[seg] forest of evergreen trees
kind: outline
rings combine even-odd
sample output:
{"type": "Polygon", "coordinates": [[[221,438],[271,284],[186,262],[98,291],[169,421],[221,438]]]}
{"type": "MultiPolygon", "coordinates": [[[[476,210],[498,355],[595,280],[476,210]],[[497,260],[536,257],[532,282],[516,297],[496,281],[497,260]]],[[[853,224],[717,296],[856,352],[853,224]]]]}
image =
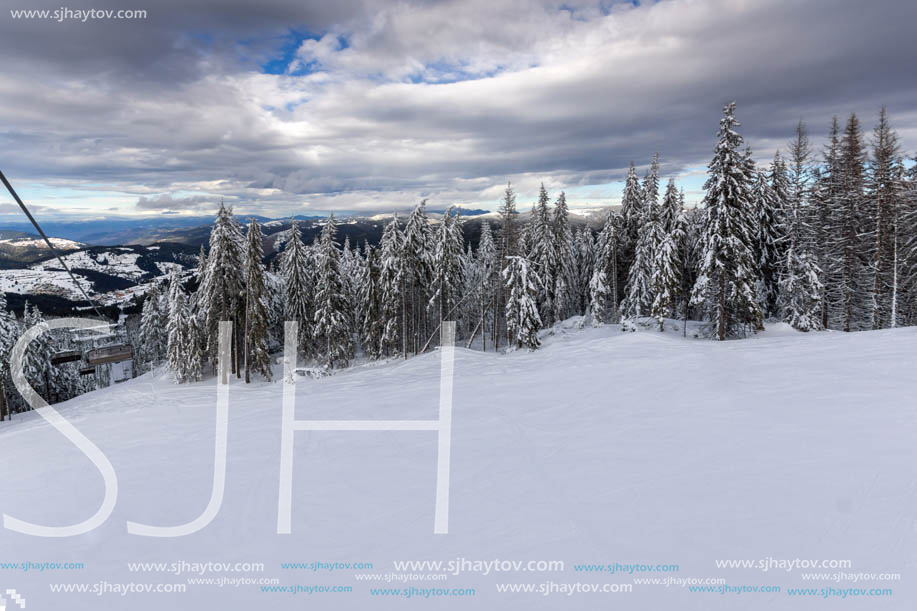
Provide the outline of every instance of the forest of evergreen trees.
{"type": "MultiPolygon", "coordinates": [[[[438,222],[431,222],[422,201],[404,221],[393,214],[378,245],[338,243],[335,217],[330,215],[315,243],[306,245],[294,219],[277,263],[265,267],[261,229],[254,219],[244,228],[222,204],[196,273],[184,280],[176,269],[166,287],[153,286],[145,300],[136,348],[146,368],[165,362],[178,383],[200,379],[215,366],[218,321],[233,321],[232,370],[239,378],[271,378],[271,355],[281,348],[284,320],[298,320],[300,357],[318,368],[344,368],[359,354],[371,359],[419,354],[434,346],[442,320],[457,320],[457,339],[495,352],[509,346],[532,349],[539,347],[539,331],[572,316],[584,315],[586,323],[653,326],[664,331],[666,319],[703,321],[708,337],[720,340],[756,333],[769,321],[785,321],[799,331],[880,329],[917,324],[917,166],[907,167],[884,107],[869,138],[854,114],[843,125],[835,118],[823,148],[812,146],[802,121],[783,155],[778,151],[767,168],[758,167],[741,137],[733,103],[724,108],[701,206],[686,208],[685,197],[672,178],[662,188],[657,154],[641,180],[631,163],[619,209],[609,211],[600,230],[572,228],[563,192],[552,202],[543,185],[529,216],[518,212],[514,189],[508,184],[494,227],[483,221],[477,247],[463,238],[461,211],[453,206],[438,222]]],[[[0,350],[5,362],[22,326],[4,307],[0,308],[0,350]]],[[[81,392],[71,377],[55,373],[58,399],[81,392]]],[[[40,358],[28,368],[29,379],[44,382],[49,375],[40,358]]],[[[41,318],[37,310],[29,310],[25,325],[41,318]]],[[[0,381],[9,393],[8,367],[0,381]]]]}

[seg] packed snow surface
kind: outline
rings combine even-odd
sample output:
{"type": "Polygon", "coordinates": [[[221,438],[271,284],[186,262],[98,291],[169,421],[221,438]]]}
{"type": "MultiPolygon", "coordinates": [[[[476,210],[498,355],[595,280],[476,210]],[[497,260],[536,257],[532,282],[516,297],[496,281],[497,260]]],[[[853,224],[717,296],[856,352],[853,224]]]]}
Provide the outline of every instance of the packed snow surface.
{"type": "MultiPolygon", "coordinates": [[[[650,331],[623,333],[616,327],[559,330],[539,351],[499,355],[457,348],[455,362],[449,535],[432,534],[438,436],[435,432],[296,431],[295,437],[292,535],[276,534],[283,383],[231,384],[226,492],[214,522],[191,536],[167,539],[128,535],[126,521],[172,527],[199,517],[210,499],[213,476],[216,380],[176,387],[161,371],[59,405],[60,412],[100,447],[117,471],[118,505],[105,525],[86,535],[48,540],[0,529],[0,563],[84,563],[80,570],[0,570],[1,588],[15,588],[33,609],[354,609],[573,609],[678,610],[789,609],[900,610],[917,608],[914,580],[917,561],[917,425],[915,421],[917,328],[861,333],[793,333],[782,326],[749,340],[717,343],[650,331]],[[279,587],[352,587],[352,592],[263,592],[260,585],[188,585],[185,593],[53,593],[49,584],[183,584],[198,578],[277,579],[279,587]],[[456,561],[564,561],[563,571],[397,570],[393,561],[456,561]],[[209,572],[129,571],[128,563],[264,563],[264,572],[209,572]],[[632,592],[498,593],[498,584],[628,584],[632,592]],[[700,593],[679,585],[634,583],[646,578],[722,579],[731,587],[780,587],[780,592],[700,593]],[[850,560],[849,568],[717,568],[716,560],[850,560]],[[891,588],[888,596],[790,596],[791,588],[891,588]],[[474,595],[373,596],[371,588],[430,590],[475,589],[474,595]],[[898,581],[814,581],[802,574],[901,574],[898,581]],[[678,566],[668,572],[584,572],[574,565],[678,566]],[[283,569],[281,563],[372,563],[372,569],[283,569]],[[366,581],[357,575],[448,574],[444,580],[366,581]]],[[[103,495],[102,477],[84,455],[33,412],[0,425],[0,508],[4,514],[45,525],[76,524],[96,513],[103,495]]],[[[297,386],[297,419],[436,419],[441,355],[435,352],[415,358],[354,368],[319,380],[302,378],[297,386]]]]}

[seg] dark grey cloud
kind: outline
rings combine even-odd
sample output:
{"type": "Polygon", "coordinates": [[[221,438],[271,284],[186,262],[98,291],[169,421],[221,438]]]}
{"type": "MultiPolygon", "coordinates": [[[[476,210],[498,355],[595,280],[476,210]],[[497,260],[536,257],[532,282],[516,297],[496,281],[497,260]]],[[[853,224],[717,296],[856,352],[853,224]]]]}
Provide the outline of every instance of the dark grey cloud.
{"type": "MultiPolygon", "coordinates": [[[[764,160],[788,140],[798,119],[806,120],[817,143],[832,117],[857,111],[869,128],[880,105],[885,103],[908,151],[917,146],[917,74],[915,68],[917,4],[906,0],[863,3],[840,0],[788,1],[673,0],[641,6],[494,0],[379,3],[346,2],[171,0],[125,5],[122,0],[86,1],[68,8],[146,9],[147,20],[49,23],[0,15],[0,150],[17,152],[4,161],[7,174],[63,189],[117,191],[134,211],[196,210],[224,196],[242,210],[286,213],[304,205],[320,210],[402,207],[425,195],[442,202],[478,203],[496,200],[510,178],[528,196],[543,179],[552,189],[598,186],[621,177],[631,159],[642,165],[658,150],[666,172],[679,173],[708,161],[722,104],[735,98],[746,138],[764,160]],[[262,74],[261,65],[283,59],[289,64],[289,74],[262,74]],[[313,34],[300,42],[290,31],[313,34]]],[[[39,0],[17,8],[61,8],[39,0]]],[[[615,196],[596,189],[596,200],[615,196]]]]}

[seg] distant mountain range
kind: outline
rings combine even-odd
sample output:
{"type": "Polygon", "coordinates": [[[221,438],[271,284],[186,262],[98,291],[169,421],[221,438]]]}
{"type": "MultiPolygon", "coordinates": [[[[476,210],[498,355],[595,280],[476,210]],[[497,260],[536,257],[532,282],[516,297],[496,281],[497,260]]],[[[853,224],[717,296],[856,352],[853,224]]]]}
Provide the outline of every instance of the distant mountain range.
{"type": "MultiPolygon", "coordinates": [[[[165,216],[134,218],[118,217],[103,219],[68,221],[49,221],[39,220],[46,234],[84,244],[99,245],[127,245],[131,244],[148,245],[163,242],[176,242],[198,246],[206,242],[214,216],[165,216]]],[[[26,219],[0,217],[0,235],[9,234],[32,235],[36,231],[26,219]]],[[[280,220],[289,226],[290,216],[277,219],[256,215],[237,215],[238,222],[247,223],[254,217],[261,225],[280,220]]],[[[488,210],[474,209],[460,209],[463,217],[473,217],[490,214],[488,210]]],[[[368,216],[339,216],[338,221],[344,224],[353,219],[370,220],[390,215],[368,216]]],[[[296,220],[320,222],[327,217],[313,215],[295,215],[296,220]]],[[[443,215],[446,210],[429,210],[430,215],[443,215]]]]}
{"type": "MultiPolygon", "coordinates": [[[[114,316],[118,310],[133,311],[153,281],[165,279],[176,265],[186,272],[197,266],[199,248],[208,244],[213,219],[209,217],[187,217],[180,219],[150,219],[70,222],[49,222],[43,226],[56,250],[62,255],[82,286],[114,316]]],[[[13,311],[21,312],[25,300],[37,305],[47,314],[64,315],[85,310],[86,304],[80,291],[41,238],[28,230],[30,226],[23,223],[4,224],[0,221],[0,287],[13,311]]],[[[374,216],[358,216],[337,219],[339,244],[348,239],[354,249],[366,243],[378,244],[385,225],[392,218],[388,213],[374,216]]],[[[261,225],[264,238],[265,263],[273,263],[289,236],[292,220],[255,217],[261,225]]],[[[478,242],[483,221],[491,222],[496,230],[500,225],[497,213],[480,210],[462,210],[464,239],[475,248],[478,242]]],[[[327,223],[327,217],[297,216],[297,225],[305,242],[312,244],[327,223]]],[[[572,212],[569,219],[574,227],[590,225],[597,230],[599,215],[582,216],[572,212]]],[[[430,222],[438,225],[446,211],[429,210],[430,222]]],[[[239,216],[239,222],[246,225],[252,217],[239,216]]],[[[522,212],[519,220],[527,219],[529,212],[522,212]]],[[[402,214],[399,218],[403,224],[408,217],[402,214]]]]}

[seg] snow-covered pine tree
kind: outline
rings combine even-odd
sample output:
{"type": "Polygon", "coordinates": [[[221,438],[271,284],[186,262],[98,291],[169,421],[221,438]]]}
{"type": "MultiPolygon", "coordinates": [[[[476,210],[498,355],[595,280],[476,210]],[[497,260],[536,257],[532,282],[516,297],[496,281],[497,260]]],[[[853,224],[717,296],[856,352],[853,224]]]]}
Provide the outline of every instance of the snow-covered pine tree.
{"type": "Polygon", "coordinates": [[[644,211],[658,208],[659,184],[659,155],[657,151],[653,156],[650,167],[645,176],[643,181],[642,192],[644,203],[644,211]]]}
{"type": "Polygon", "coordinates": [[[178,287],[173,291],[170,286],[169,295],[170,299],[169,314],[167,329],[167,363],[175,381],[180,384],[191,380],[191,370],[188,356],[194,349],[194,337],[189,335],[189,315],[187,305],[187,296],[182,288],[178,287]]]}
{"type": "Polygon", "coordinates": [[[360,340],[364,353],[371,359],[378,359],[384,354],[383,335],[385,325],[383,315],[380,251],[367,243],[365,247],[366,259],[360,284],[359,302],[360,324],[360,340]]]}
{"type": "MultiPolygon", "coordinates": [[[[202,320],[206,321],[207,317],[206,312],[206,304],[204,298],[205,293],[201,289],[206,285],[207,265],[207,257],[203,243],[200,248],[195,275],[197,282],[197,291],[189,297],[189,305],[196,316],[202,320]]],[[[163,300],[168,308],[169,298],[167,297],[163,300]]],[[[168,315],[167,309],[163,312],[168,315]]]]}
{"type": "Polygon", "coordinates": [[[502,272],[507,292],[506,311],[507,330],[512,341],[520,348],[524,347],[534,350],[539,346],[538,331],[541,326],[541,320],[538,312],[537,297],[539,290],[540,279],[532,264],[526,258],[519,256],[507,257],[507,266],[502,272]]]}
{"type": "Polygon", "coordinates": [[[447,211],[436,235],[432,265],[432,281],[433,293],[429,301],[429,307],[435,310],[440,325],[451,314],[454,307],[460,302],[463,277],[463,257],[464,243],[460,213],[457,207],[452,206],[447,211]]]}
{"type": "Polygon", "coordinates": [[[157,366],[166,358],[166,341],[162,331],[167,327],[168,315],[164,310],[162,297],[159,290],[159,283],[154,281],[146,295],[142,311],[140,327],[141,355],[142,359],[153,367],[157,366]]]}
{"type": "Polygon", "coordinates": [[[552,225],[554,237],[554,247],[556,259],[556,271],[554,279],[554,321],[563,320],[578,310],[578,283],[576,246],[569,220],[569,210],[564,191],[561,193],[555,203],[552,225]]]}
{"type": "Polygon", "coordinates": [[[621,209],[623,225],[620,237],[622,272],[625,276],[633,261],[639,237],[644,215],[644,198],[635,166],[632,160],[625,181],[625,185],[622,196],[621,209]]]}
{"type": "Polygon", "coordinates": [[[780,281],[780,287],[783,315],[783,320],[796,329],[803,332],[821,329],[822,297],[823,289],[820,278],[820,270],[813,254],[807,251],[804,244],[800,244],[800,251],[791,246],[787,253],[786,271],[780,281]]]}
{"type": "Polygon", "coordinates": [[[200,381],[203,377],[204,366],[207,360],[206,348],[207,342],[204,336],[204,328],[203,319],[196,317],[188,306],[184,326],[183,333],[186,343],[186,368],[185,373],[187,382],[200,381]]]}
{"type": "Polygon", "coordinates": [[[345,238],[341,254],[341,271],[348,300],[350,304],[349,310],[352,312],[354,319],[351,323],[352,329],[357,329],[359,326],[360,315],[359,310],[359,299],[360,283],[362,278],[364,262],[357,249],[352,248],[349,236],[345,238]]]}
{"type": "MultiPolygon", "coordinates": [[[[220,321],[232,321],[234,330],[242,329],[241,321],[244,315],[243,280],[244,239],[237,223],[232,214],[232,210],[221,204],[210,235],[206,277],[202,297],[206,305],[207,321],[208,350],[211,361],[216,364],[218,357],[218,326],[220,321]]],[[[233,340],[232,372],[241,378],[241,370],[239,363],[238,339],[242,334],[235,331],[233,340]]]]}
{"type": "MultiPolygon", "coordinates": [[[[54,403],[52,378],[53,373],[50,361],[52,354],[51,338],[47,330],[30,343],[24,355],[23,362],[23,372],[26,378],[33,388],[41,394],[49,404],[54,403]]],[[[45,322],[43,315],[37,306],[33,306],[27,301],[24,306],[23,317],[23,331],[30,329],[34,326],[45,322]]]]}
{"type": "Polygon", "coordinates": [[[500,217],[500,227],[497,245],[497,260],[494,272],[496,290],[493,301],[492,322],[492,336],[494,340],[494,351],[499,349],[504,311],[505,294],[502,282],[498,277],[502,270],[506,265],[506,257],[515,256],[519,251],[519,232],[517,219],[516,196],[511,183],[507,183],[502,203],[498,212],[500,217]]]}
{"type": "Polygon", "coordinates": [[[904,169],[896,132],[890,127],[885,106],[883,106],[873,136],[872,147],[873,153],[867,181],[867,191],[872,211],[874,238],[872,262],[873,281],[872,294],[872,329],[896,327],[899,322],[900,309],[898,303],[900,291],[900,237],[898,229],[903,206],[904,184],[904,169]]]}
{"type": "Polygon", "coordinates": [[[246,240],[245,261],[245,303],[244,358],[246,383],[251,383],[251,373],[255,372],[270,381],[272,375],[269,351],[269,318],[266,303],[266,287],[263,263],[264,246],[261,230],[256,220],[252,218],[249,225],[246,240]]]}
{"type": "Polygon", "coordinates": [[[684,298],[683,289],[684,257],[683,253],[687,246],[687,221],[683,212],[679,212],[671,222],[671,228],[663,237],[654,258],[652,284],[653,302],[649,313],[656,318],[660,331],[664,331],[664,319],[672,315],[680,300],[684,298]]]}
{"type": "Polygon", "coordinates": [[[841,202],[840,191],[841,172],[840,163],[840,129],[837,117],[833,117],[828,143],[823,152],[823,162],[820,167],[813,168],[813,186],[810,197],[810,212],[808,216],[812,226],[813,246],[817,264],[821,272],[822,295],[820,300],[822,305],[821,320],[821,328],[836,328],[840,327],[842,296],[842,265],[838,257],[840,238],[837,228],[841,202]]]}
{"type": "Polygon", "coordinates": [[[181,266],[176,264],[172,266],[169,278],[168,291],[166,295],[166,304],[167,302],[166,314],[170,313],[169,308],[175,297],[176,293],[183,289],[183,283],[182,279],[181,266]]]}
{"type": "MultiPolygon", "coordinates": [[[[786,253],[790,243],[790,223],[792,219],[793,198],[792,187],[786,162],[777,150],[767,173],[767,185],[771,192],[773,205],[772,223],[777,270],[778,278],[785,272],[786,253]]],[[[804,201],[800,200],[800,205],[804,205],[804,201]]]]}
{"type": "Polygon", "coordinates": [[[634,258],[628,274],[628,279],[625,291],[625,296],[621,306],[622,313],[625,318],[638,318],[650,315],[654,298],[653,289],[654,283],[656,255],[665,236],[661,230],[658,207],[651,198],[646,198],[642,226],[640,231],[634,258]]]}
{"type": "Polygon", "coordinates": [[[776,316],[779,303],[779,281],[782,274],[783,264],[779,250],[784,237],[782,233],[783,225],[775,191],[771,187],[769,178],[763,172],[755,170],[752,191],[752,205],[756,218],[755,245],[757,265],[759,272],[756,287],[758,302],[765,316],[776,316]]]}
{"type": "Polygon", "coordinates": [[[614,323],[618,321],[618,270],[623,229],[624,223],[622,218],[613,212],[609,212],[596,242],[596,262],[590,282],[590,309],[594,321],[600,323],[614,323]]]}
{"type": "Polygon", "coordinates": [[[823,273],[818,261],[818,250],[822,246],[816,243],[813,222],[821,225],[817,233],[822,236],[826,230],[826,219],[820,219],[815,196],[810,187],[812,170],[810,166],[811,149],[805,124],[801,120],[797,125],[795,135],[789,146],[790,158],[789,169],[781,172],[776,158],[771,170],[771,184],[779,199],[781,191],[785,191],[786,245],[785,259],[779,282],[780,306],[784,321],[796,329],[804,332],[823,328],[823,315],[826,311],[823,301],[824,297],[823,273]]]}
{"type": "Polygon", "coordinates": [[[298,352],[307,357],[315,354],[311,343],[313,323],[313,301],[314,279],[308,248],[302,241],[300,231],[296,219],[292,217],[290,233],[281,256],[281,274],[284,284],[284,298],[286,305],[286,319],[298,322],[298,352]]]}
{"type": "Polygon", "coordinates": [[[589,227],[585,226],[576,234],[575,243],[576,265],[576,309],[578,314],[586,315],[590,301],[590,282],[595,268],[596,250],[594,237],[589,227]]]}
{"type": "Polygon", "coordinates": [[[901,277],[899,282],[901,289],[901,294],[897,300],[901,307],[901,312],[900,316],[904,324],[913,325],[917,324],[917,156],[912,161],[904,187],[905,191],[902,204],[904,208],[900,215],[899,223],[901,262],[901,277]]]}
{"type": "Polygon", "coordinates": [[[405,313],[410,316],[405,320],[405,331],[408,336],[409,347],[415,353],[419,352],[428,334],[427,315],[427,305],[429,296],[432,291],[432,255],[434,250],[432,233],[426,209],[426,200],[422,200],[412,211],[405,226],[403,244],[401,251],[405,273],[406,291],[405,296],[407,300],[405,313]]]}
{"type": "Polygon", "coordinates": [[[475,259],[479,269],[478,277],[480,285],[478,294],[482,337],[482,349],[486,351],[487,345],[486,339],[488,329],[491,329],[491,336],[496,343],[497,332],[492,323],[496,319],[494,307],[498,299],[498,294],[502,292],[502,284],[498,280],[498,251],[495,243],[490,225],[486,220],[481,223],[481,233],[475,259]]]}
{"type": "Polygon", "coordinates": [[[276,259],[269,264],[265,274],[265,301],[268,313],[269,351],[274,352],[283,349],[283,335],[286,307],[284,296],[284,280],[278,270],[276,259]]]}
{"type": "Polygon", "coordinates": [[[12,412],[7,393],[11,391],[10,352],[20,336],[19,325],[14,316],[8,309],[4,292],[0,290],[0,421],[11,417],[12,412]]]}
{"type": "Polygon", "coordinates": [[[559,267],[553,228],[548,207],[549,198],[543,183],[540,188],[538,202],[534,205],[529,229],[531,241],[528,260],[534,268],[539,279],[539,289],[538,302],[540,318],[545,327],[550,327],[555,322],[554,293],[558,267],[559,267]]]}
{"type": "Polygon", "coordinates": [[[835,256],[840,263],[840,281],[841,327],[845,332],[869,327],[866,301],[870,279],[864,260],[864,254],[867,250],[864,238],[868,224],[864,219],[865,197],[865,154],[859,120],[856,114],[852,114],[845,129],[840,145],[839,207],[836,211],[834,233],[837,237],[835,256]]]}
{"type": "Polygon", "coordinates": [[[692,291],[692,302],[702,306],[715,338],[721,340],[761,327],[762,314],[756,299],[755,284],[758,272],[754,255],[754,226],[752,212],[747,157],[742,151],[743,140],[736,130],[739,124],[734,115],[736,103],[732,102],[724,107],[714,156],[707,168],[709,176],[705,184],[704,219],[699,245],[702,253],[699,275],[692,291]]]}
{"type": "Polygon", "coordinates": [[[353,330],[351,326],[352,317],[340,268],[340,255],[334,240],[337,232],[334,216],[332,213],[322,230],[318,260],[313,335],[327,367],[331,370],[337,366],[346,367],[353,354],[353,330]]]}
{"type": "Polygon", "coordinates": [[[776,157],[771,172],[771,185],[777,195],[778,199],[783,197],[785,202],[786,232],[787,236],[786,249],[804,247],[807,251],[813,248],[812,217],[809,204],[812,170],[810,162],[811,152],[806,125],[803,121],[798,121],[794,138],[789,145],[790,161],[789,168],[782,172],[777,171],[776,157]]]}
{"type": "Polygon", "coordinates": [[[383,326],[382,343],[385,354],[401,353],[407,359],[407,336],[404,328],[406,316],[405,302],[406,278],[407,273],[404,267],[404,258],[401,253],[404,238],[399,226],[397,216],[394,216],[384,229],[380,244],[381,256],[380,271],[381,306],[383,326]]]}
{"type": "Polygon", "coordinates": [[[682,213],[682,205],[679,192],[674,179],[670,178],[667,184],[659,212],[660,229],[664,235],[669,233],[672,229],[677,218],[682,213]]]}

